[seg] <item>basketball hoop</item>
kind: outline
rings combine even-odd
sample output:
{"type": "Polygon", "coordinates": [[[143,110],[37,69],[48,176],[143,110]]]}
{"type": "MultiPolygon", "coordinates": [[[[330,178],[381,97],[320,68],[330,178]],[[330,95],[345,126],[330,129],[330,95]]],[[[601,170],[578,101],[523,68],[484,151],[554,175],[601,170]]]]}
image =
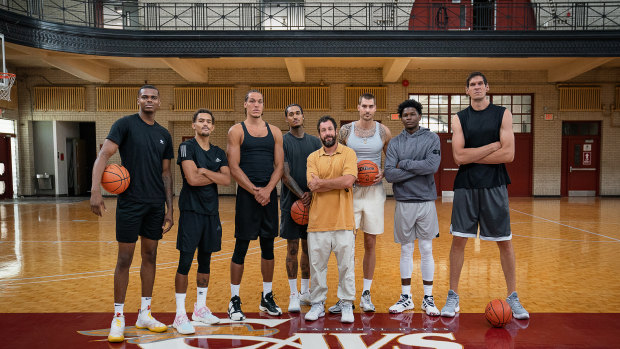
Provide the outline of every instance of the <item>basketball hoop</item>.
{"type": "Polygon", "coordinates": [[[11,89],[15,81],[16,75],[11,73],[4,73],[0,72],[0,99],[10,101],[10,95],[11,89]]]}

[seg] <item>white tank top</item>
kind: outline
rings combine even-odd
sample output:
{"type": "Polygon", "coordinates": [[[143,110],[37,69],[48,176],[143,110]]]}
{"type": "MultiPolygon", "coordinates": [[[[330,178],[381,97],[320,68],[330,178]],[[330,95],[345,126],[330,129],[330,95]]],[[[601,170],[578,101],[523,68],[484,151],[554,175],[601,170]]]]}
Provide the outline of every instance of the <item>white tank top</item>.
{"type": "Polygon", "coordinates": [[[355,122],[352,123],[351,132],[347,140],[347,146],[355,150],[358,162],[364,160],[370,160],[377,164],[378,167],[381,168],[381,154],[383,147],[383,142],[380,135],[380,129],[381,125],[375,121],[375,132],[372,137],[364,138],[358,137],[355,133],[355,122]]]}

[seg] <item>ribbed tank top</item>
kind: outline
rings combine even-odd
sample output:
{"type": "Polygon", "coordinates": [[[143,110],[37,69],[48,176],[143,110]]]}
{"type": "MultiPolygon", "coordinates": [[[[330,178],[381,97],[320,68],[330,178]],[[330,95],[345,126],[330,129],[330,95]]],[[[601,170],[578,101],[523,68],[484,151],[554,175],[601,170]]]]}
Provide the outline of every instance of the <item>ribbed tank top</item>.
{"type": "MultiPolygon", "coordinates": [[[[471,106],[462,111],[457,113],[461,124],[465,140],[465,148],[477,148],[500,140],[500,130],[503,118],[505,107],[497,106],[491,103],[486,109],[479,111],[474,110],[471,106]]],[[[470,163],[472,164],[460,165],[454,183],[454,189],[465,188],[490,188],[510,184],[510,179],[504,164],[486,164],[470,163]]]]}
{"type": "Polygon", "coordinates": [[[248,131],[244,123],[245,122],[241,122],[244,133],[244,138],[240,148],[240,167],[253,184],[258,185],[264,185],[268,183],[274,170],[274,151],[275,141],[267,122],[265,122],[268,132],[267,136],[261,137],[253,137],[248,131]]]}
{"type": "Polygon", "coordinates": [[[364,138],[358,137],[355,133],[355,122],[352,123],[351,132],[347,140],[347,146],[355,150],[358,162],[364,160],[369,160],[374,162],[379,167],[381,167],[381,152],[383,148],[383,142],[380,135],[380,129],[381,125],[375,121],[375,125],[376,129],[374,134],[372,137],[364,138]]]}

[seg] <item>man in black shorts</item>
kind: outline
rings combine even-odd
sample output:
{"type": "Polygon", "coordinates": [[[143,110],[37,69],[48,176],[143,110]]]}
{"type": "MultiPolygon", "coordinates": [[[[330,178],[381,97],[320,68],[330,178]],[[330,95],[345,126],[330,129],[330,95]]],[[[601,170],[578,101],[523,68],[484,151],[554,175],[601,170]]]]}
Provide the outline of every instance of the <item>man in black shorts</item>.
{"type": "Polygon", "coordinates": [[[475,238],[479,227],[481,240],[496,241],[499,248],[501,263],[507,286],[508,302],[516,319],[526,319],[530,316],[521,304],[516,292],[516,265],[510,224],[508,196],[506,186],[511,183],[504,163],[513,162],[515,148],[511,112],[505,108],[491,104],[486,97],[489,88],[486,77],[481,72],[473,72],[468,78],[466,84],[466,93],[471,97],[471,105],[452,117],[452,148],[454,160],[459,167],[454,185],[454,197],[450,231],[453,236],[450,254],[450,288],[446,303],[441,312],[441,316],[454,317],[459,308],[458,284],[464,260],[464,251],[468,238],[475,238]]]}
{"type": "Polygon", "coordinates": [[[291,207],[296,200],[301,199],[306,208],[310,206],[312,195],[307,186],[306,169],[308,155],[321,147],[321,141],[316,137],[304,132],[304,115],[301,106],[292,103],[285,110],[285,117],[289,127],[289,132],[283,135],[284,163],[284,174],[282,178],[282,182],[280,202],[281,216],[280,237],[287,239],[287,247],[286,268],[290,289],[289,312],[301,312],[300,304],[311,305],[309,288],[310,274],[307,239],[307,225],[300,225],[293,221],[290,214],[291,207]],[[301,282],[301,293],[298,292],[297,285],[298,261],[297,253],[299,249],[299,242],[300,238],[302,247],[300,260],[302,277],[301,282]]]}
{"type": "Polygon", "coordinates": [[[114,314],[108,339],[111,343],[124,341],[125,321],[123,311],[129,276],[129,269],[131,265],[137,239],[141,236],[141,279],[142,293],[141,306],[135,328],[146,328],[155,332],[166,332],[167,326],[154,319],[151,314],[151,300],[156,268],[156,260],[158,241],[171,229],[173,222],[171,160],[173,156],[172,140],[169,132],[155,121],[155,114],[160,105],[159,92],[153,85],[144,85],[139,90],[137,102],[139,106],[139,113],[123,117],[113,124],[96,160],[93,167],[90,205],[92,212],[99,216],[106,210],[100,189],[101,179],[108,159],[119,150],[122,164],[130,172],[131,182],[126,191],[118,195],[116,214],[116,238],[118,242],[118,255],[114,278],[114,314]]]}
{"type": "Polygon", "coordinates": [[[244,320],[245,316],[242,311],[239,290],[244,268],[244,262],[250,241],[260,238],[261,256],[261,270],[263,278],[263,289],[259,309],[271,315],[281,315],[282,311],[275,302],[272,291],[272,285],[274,265],[274,240],[278,233],[278,207],[276,186],[282,177],[283,169],[283,155],[282,134],[279,128],[269,124],[262,119],[264,105],[262,92],[251,90],[246,95],[244,105],[246,116],[245,121],[231,127],[228,134],[227,152],[231,173],[238,185],[236,201],[235,226],[236,243],[230,266],[231,276],[231,298],[228,309],[229,318],[236,321],[244,320]]]}
{"type": "Polygon", "coordinates": [[[197,294],[197,299],[192,316],[192,320],[210,324],[218,323],[219,319],[212,313],[206,305],[206,300],[209,282],[211,254],[221,250],[221,242],[222,230],[219,215],[219,205],[217,185],[230,185],[230,172],[225,152],[220,148],[209,143],[210,136],[214,129],[214,116],[209,110],[199,109],[194,113],[192,127],[195,132],[195,137],[182,143],[179,147],[177,162],[180,166],[183,179],[183,185],[179,199],[180,218],[177,239],[177,248],[180,252],[179,263],[175,279],[176,316],[173,325],[180,334],[191,334],[195,331],[187,316],[185,308],[185,301],[188,282],[188,275],[196,249],[198,249],[197,294]]]}

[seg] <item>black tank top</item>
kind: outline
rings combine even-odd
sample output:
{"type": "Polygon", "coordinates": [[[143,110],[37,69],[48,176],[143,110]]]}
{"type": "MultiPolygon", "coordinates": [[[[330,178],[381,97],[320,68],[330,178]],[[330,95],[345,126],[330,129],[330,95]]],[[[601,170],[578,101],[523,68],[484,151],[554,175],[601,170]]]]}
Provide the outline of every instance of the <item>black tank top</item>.
{"type": "Polygon", "coordinates": [[[274,169],[274,151],[275,141],[267,122],[264,122],[269,133],[264,137],[255,137],[251,136],[243,121],[241,123],[244,133],[244,138],[240,148],[240,167],[253,184],[258,185],[265,185],[269,182],[274,169]]]}
{"type": "MultiPolygon", "coordinates": [[[[497,106],[491,103],[486,109],[479,111],[474,110],[471,106],[462,111],[457,113],[461,124],[465,140],[465,148],[475,148],[499,141],[500,137],[500,130],[505,107],[497,106]]],[[[485,164],[472,163],[460,166],[454,183],[454,189],[465,188],[490,188],[510,184],[510,179],[504,164],[485,164]]]]}

